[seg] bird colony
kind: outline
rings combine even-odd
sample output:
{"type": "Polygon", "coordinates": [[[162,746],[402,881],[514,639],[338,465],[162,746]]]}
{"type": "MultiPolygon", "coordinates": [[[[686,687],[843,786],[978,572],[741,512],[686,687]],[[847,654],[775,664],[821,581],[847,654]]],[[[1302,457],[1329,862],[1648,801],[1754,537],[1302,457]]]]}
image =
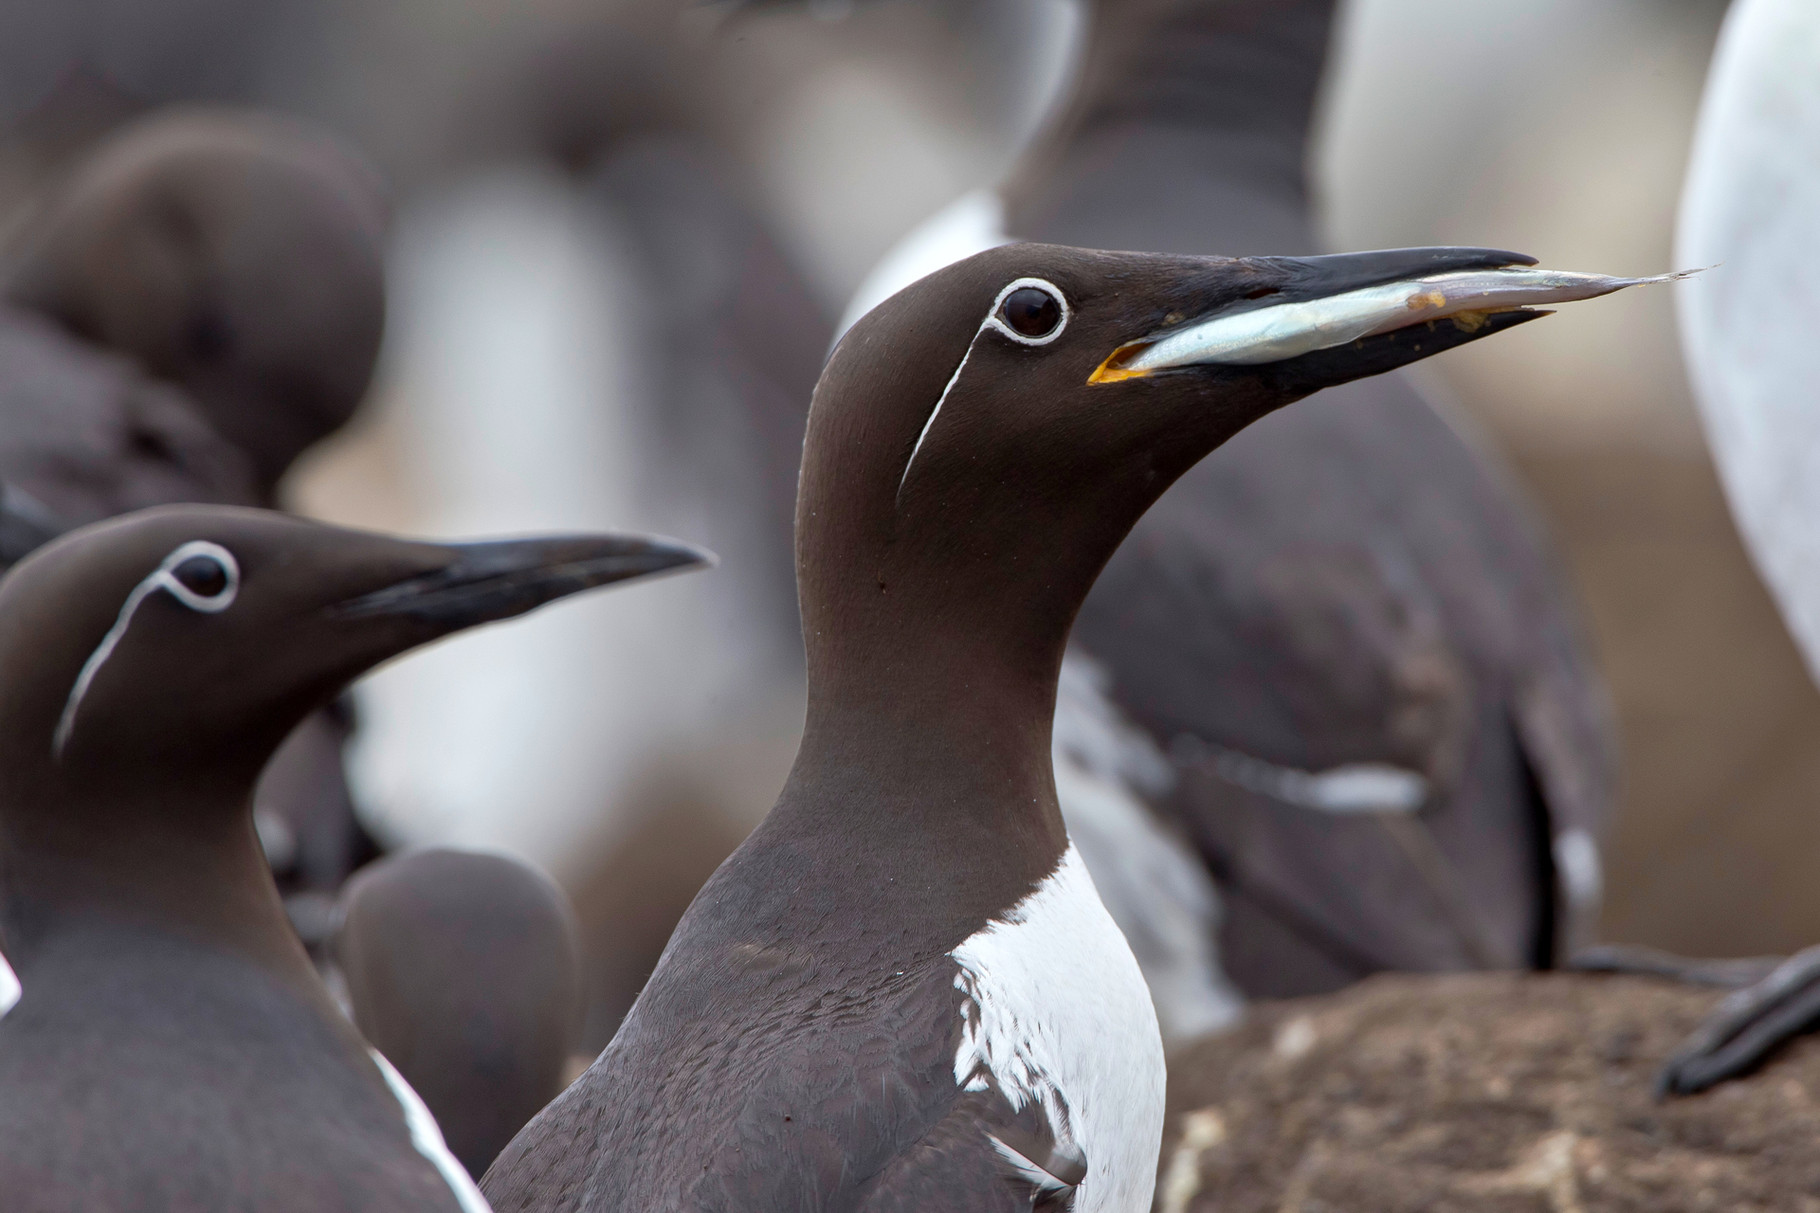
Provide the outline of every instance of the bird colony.
{"type": "Polygon", "coordinates": [[[1695,142],[1676,264],[1615,278],[1488,246],[1325,249],[1304,167],[1337,18],[1332,0],[1090,0],[1077,6],[1062,82],[987,184],[909,232],[864,281],[838,324],[691,93],[720,41],[777,19],[836,27],[867,12],[730,0],[609,28],[593,88],[526,70],[513,87],[622,233],[612,250],[578,244],[559,208],[514,236],[481,201],[400,233],[393,186],[345,136],[248,95],[177,97],[65,82],[16,141],[43,149],[0,248],[0,1208],[8,1213],[661,1210],[1180,1213],[1191,1197],[1162,1155],[1170,1065],[1265,1001],[1331,993],[1375,974],[1611,968],[1737,989],[1662,1069],[1663,1093],[1697,1092],[1759,1066],[1820,1007],[1817,954],[1739,967],[1595,943],[1618,763],[1608,697],[1548,532],[1495,455],[1442,412],[1405,369],[1620,291],[1671,293],[1721,473],[1753,552],[1813,665],[1820,565],[1809,514],[1820,444],[1803,318],[1820,295],[1820,19],[1797,0],[1738,0],[1725,26],[1695,142]],[[291,513],[286,486],[319,443],[349,441],[390,366],[442,359],[416,428],[385,431],[457,519],[484,470],[529,505],[514,533],[426,537],[291,513]],[[552,854],[632,830],[612,805],[571,798],[561,831],[540,810],[576,754],[621,776],[662,768],[645,859],[591,884],[551,878],[552,854]],[[625,401],[614,422],[537,446],[546,392],[594,399],[548,367],[541,336],[592,324],[625,401]],[[639,305],[619,316],[563,276],[579,257],[613,257],[639,305]],[[518,283],[528,304],[475,318],[462,303],[475,280],[518,283]],[[716,778],[755,808],[732,829],[699,807],[716,778]],[[767,729],[787,742],[774,769],[721,762],[767,729]],[[415,832],[389,825],[376,786],[415,806],[415,832]],[[400,292],[435,304],[386,332],[400,292]],[[426,314],[469,339],[426,344],[426,314]],[[568,600],[610,587],[616,614],[568,600]]]}

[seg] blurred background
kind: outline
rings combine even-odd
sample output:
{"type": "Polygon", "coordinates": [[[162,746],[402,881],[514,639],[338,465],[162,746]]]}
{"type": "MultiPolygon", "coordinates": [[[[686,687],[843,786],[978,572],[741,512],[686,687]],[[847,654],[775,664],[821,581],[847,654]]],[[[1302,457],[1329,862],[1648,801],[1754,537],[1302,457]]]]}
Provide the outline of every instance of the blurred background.
{"type": "MultiPolygon", "coordinates": [[[[803,695],[791,588],[778,573],[790,506],[752,467],[790,466],[797,452],[737,427],[720,396],[743,390],[800,410],[811,382],[792,379],[782,347],[825,342],[849,296],[878,258],[925,218],[1006,172],[1070,78],[1082,21],[1069,0],[927,0],[851,6],[834,0],[741,13],[666,0],[263,0],[88,0],[0,9],[0,224],[103,134],[148,108],[180,101],[247,103],[311,117],[360,147],[386,180],[393,208],[387,333],[377,386],[354,424],[300,461],[283,487],[290,507],[335,522],[435,536],[628,526],[706,542],[726,558],[720,571],[561,606],[383,669],[360,688],[351,774],[365,824],[386,845],[442,843],[510,849],[549,869],[575,898],[583,928],[650,936],[630,953],[592,941],[590,1049],[602,1045],[691,892],[771,803],[793,755],[803,695]]],[[[1808,874],[1820,843],[1820,699],[1732,527],[1684,378],[1668,291],[1630,291],[1417,368],[1462,428],[1502,452],[1552,529],[1585,611],[1622,731],[1623,793],[1607,850],[1604,938],[1711,956],[1790,951],[1820,940],[1820,889],[1808,874]]],[[[1669,270],[1677,195],[1723,0],[1349,0],[1329,76],[1313,166],[1329,239],[1336,249],[1451,243],[1520,249],[1558,267],[1632,276],[1669,270]]]]}

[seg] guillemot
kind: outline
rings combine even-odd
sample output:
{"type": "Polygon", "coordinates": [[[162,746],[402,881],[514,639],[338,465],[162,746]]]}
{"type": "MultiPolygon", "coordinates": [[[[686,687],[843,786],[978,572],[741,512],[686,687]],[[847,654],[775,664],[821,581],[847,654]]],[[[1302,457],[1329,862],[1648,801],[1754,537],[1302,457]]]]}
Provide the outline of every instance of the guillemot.
{"type": "MultiPolygon", "coordinates": [[[[132,120],[106,137],[37,196],[0,254],[0,477],[41,503],[67,527],[157,505],[181,502],[273,506],[279,480],[302,452],[346,423],[368,390],[384,327],[386,204],[377,175],[355,151],[320,129],[255,110],[177,107],[132,120]]],[[[377,850],[355,814],[341,760],[352,717],[340,704],[308,717],[276,755],[256,795],[256,819],[299,927],[318,942],[321,913],[346,874],[377,850]]]]}
{"type": "MultiPolygon", "coordinates": [[[[1600,845],[1615,786],[1616,745],[1606,696],[1549,541],[1509,471],[1457,411],[1444,417],[1404,374],[1347,383],[1248,430],[1187,473],[1134,528],[1081,608],[1064,668],[1054,733],[1059,804],[1104,900],[1135,948],[1170,1043],[1230,1025],[1247,999],[1323,993],[1380,970],[1552,967],[1592,934],[1601,898],[1600,845]]],[[[1307,174],[1310,138],[1334,29],[1335,0],[1091,0],[1076,7],[1083,20],[1073,77],[1041,133],[997,185],[967,194],[905,237],[861,284],[846,312],[849,322],[907,283],[967,254],[1016,239],[1169,253],[1266,252],[1297,255],[1322,250],[1307,174]]]]}
{"type": "Polygon", "coordinates": [[[812,401],[797,509],[798,576],[811,691],[805,737],[787,786],[769,815],[699,893],[621,1029],[592,1067],[509,1144],[482,1182],[498,1210],[942,1208],[1136,1213],[1150,1204],[1162,1123],[1164,1062],[1155,1013],[1132,952],[1100,902],[1058,811],[1048,741],[1065,641],[1080,603],[1125,533],[1174,480],[1250,422],[1322,387],[1395,368],[1539,316],[1520,304],[1617,288],[1617,279],[1525,295],[1541,278],[1519,254],[1477,249],[1418,249],[1327,257],[1230,259],[1098,252],[1029,243],[983,252],[909,286],[854,325],[833,353],[812,401]]]}
{"type": "Polygon", "coordinates": [[[452,1154],[477,1179],[501,1148],[564,1086],[582,1012],[579,948],[573,910],[561,888],[538,868],[503,854],[430,847],[381,859],[353,875],[339,897],[340,918],[330,951],[345,988],[350,1015],[363,1036],[395,1065],[433,1114],[452,1154]]]}
{"type": "Polygon", "coordinates": [[[33,553],[0,580],[0,936],[15,982],[0,1032],[0,1190],[18,1211],[145,1207],[481,1211],[485,1206],[407,1083],[359,1038],[331,999],[291,930],[254,832],[249,799],[262,766],[298,720],[372,665],[427,642],[600,585],[707,563],[705,552],[668,541],[614,534],[441,546],[349,531],[259,510],[173,505],[76,530],[33,553]]]}

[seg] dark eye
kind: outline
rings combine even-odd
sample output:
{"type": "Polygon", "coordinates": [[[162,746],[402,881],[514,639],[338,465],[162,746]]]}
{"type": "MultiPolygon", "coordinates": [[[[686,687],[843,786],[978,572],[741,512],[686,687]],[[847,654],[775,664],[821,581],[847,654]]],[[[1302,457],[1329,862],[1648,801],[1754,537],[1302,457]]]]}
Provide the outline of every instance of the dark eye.
{"type": "Polygon", "coordinates": [[[196,555],[182,561],[171,571],[172,577],[187,589],[202,598],[214,598],[227,589],[229,579],[227,571],[216,558],[206,555],[196,555]]]}
{"type": "Polygon", "coordinates": [[[1048,291],[1038,287],[1026,286],[1011,292],[1000,307],[1005,324],[1014,332],[1033,339],[1045,337],[1055,332],[1062,320],[1063,310],[1060,301],[1048,291]]]}

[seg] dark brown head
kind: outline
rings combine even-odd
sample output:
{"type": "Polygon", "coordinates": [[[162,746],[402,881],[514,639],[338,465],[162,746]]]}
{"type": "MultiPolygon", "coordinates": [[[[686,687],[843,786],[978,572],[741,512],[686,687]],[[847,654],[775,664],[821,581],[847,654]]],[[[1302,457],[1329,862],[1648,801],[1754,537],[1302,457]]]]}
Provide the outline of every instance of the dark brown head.
{"type": "Polygon", "coordinates": [[[810,416],[798,508],[799,579],[814,698],[849,702],[870,687],[911,696],[930,676],[982,690],[1009,681],[1051,689],[1073,614],[1105,561],[1145,510],[1182,473],[1253,420],[1323,387],[1382,373],[1532,318],[1533,310],[1473,312],[1356,337],[1357,332],[1404,323],[1418,279],[1528,264],[1520,255],[1479,249],[1426,249],[1299,259],[1160,256],[1020,243],[982,253],[924,278],[866,315],[841,340],[818,386],[810,416]],[[1372,304],[1358,292],[1384,286],[1390,302],[1372,304]],[[1332,313],[1350,315],[1347,326],[1322,328],[1332,313]]]}
{"type": "Polygon", "coordinates": [[[266,511],[206,506],[172,506],[131,514],[70,533],[36,551],[0,580],[0,813],[11,825],[106,816],[143,818],[146,806],[246,806],[255,780],[272,752],[303,716],[375,664],[456,631],[517,615],[580,590],[710,561],[699,549],[645,537],[602,535],[442,545],[345,530],[266,511]]]}
{"type": "Polygon", "coordinates": [[[8,300],[52,317],[80,336],[129,355],[154,375],[186,387],[220,433],[250,454],[268,489],[300,451],[345,422],[368,389],[384,320],[382,247],[386,215],[375,177],[357,156],[324,134],[275,117],[196,109],[162,114],[132,124],[103,144],[40,208],[11,252],[2,285],[8,300]]]}

